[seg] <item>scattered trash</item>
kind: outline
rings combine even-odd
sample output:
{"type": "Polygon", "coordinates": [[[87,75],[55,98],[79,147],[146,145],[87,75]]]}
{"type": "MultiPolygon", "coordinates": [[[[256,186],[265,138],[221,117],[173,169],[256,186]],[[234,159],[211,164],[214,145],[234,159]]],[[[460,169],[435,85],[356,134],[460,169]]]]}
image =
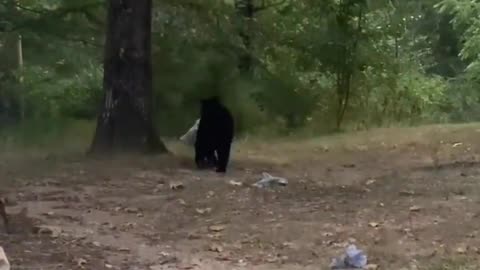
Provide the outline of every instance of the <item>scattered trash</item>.
{"type": "Polygon", "coordinates": [[[180,137],[180,141],[181,141],[190,146],[192,146],[195,144],[197,133],[198,128],[200,120],[201,119],[197,119],[194,124],[185,134],[180,137]]]}
{"type": "Polygon", "coordinates": [[[0,245],[0,270],[10,270],[10,264],[5,253],[3,248],[0,245]]]}
{"type": "Polygon", "coordinates": [[[331,265],[330,263],[330,268],[333,269],[364,269],[367,265],[367,257],[362,250],[357,249],[356,245],[351,245],[347,247],[345,254],[339,257],[333,259],[331,265]]]}
{"type": "Polygon", "coordinates": [[[263,172],[262,175],[263,178],[259,181],[252,185],[260,188],[265,188],[275,186],[285,186],[289,183],[288,182],[285,178],[278,177],[275,177],[265,172],[263,172]]]}

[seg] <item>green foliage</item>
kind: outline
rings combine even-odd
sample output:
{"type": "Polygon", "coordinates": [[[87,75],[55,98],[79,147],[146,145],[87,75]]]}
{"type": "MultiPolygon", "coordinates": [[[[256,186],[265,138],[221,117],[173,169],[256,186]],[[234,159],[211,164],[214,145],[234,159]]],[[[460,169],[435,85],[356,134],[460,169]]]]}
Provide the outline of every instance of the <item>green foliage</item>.
{"type": "MultiPolygon", "coordinates": [[[[308,130],[311,135],[341,129],[362,129],[377,126],[453,121],[479,121],[480,37],[480,4],[465,0],[388,1],[334,0],[267,1],[253,0],[254,10],[251,21],[235,9],[235,1],[190,1],[155,0],[153,14],[152,53],[154,88],[155,118],[163,136],[176,136],[188,129],[198,116],[200,98],[216,94],[220,96],[234,113],[238,133],[255,133],[286,134],[308,130]],[[254,60],[248,73],[238,69],[240,56],[246,54],[254,60]],[[245,34],[252,43],[245,46],[245,34]]],[[[94,120],[102,94],[102,44],[106,13],[103,1],[43,0],[10,0],[0,3],[0,60],[0,116],[17,121],[23,116],[24,123],[38,119],[53,122],[74,119],[94,120]],[[16,66],[16,37],[22,35],[23,69],[16,66]]]]}

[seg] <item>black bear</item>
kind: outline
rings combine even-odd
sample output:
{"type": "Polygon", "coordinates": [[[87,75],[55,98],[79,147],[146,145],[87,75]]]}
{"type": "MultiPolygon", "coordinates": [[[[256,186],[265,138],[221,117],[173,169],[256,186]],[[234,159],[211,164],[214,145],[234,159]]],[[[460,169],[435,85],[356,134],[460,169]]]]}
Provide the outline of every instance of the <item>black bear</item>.
{"type": "Polygon", "coordinates": [[[228,109],[220,103],[219,98],[215,96],[201,101],[201,115],[195,143],[195,161],[199,169],[201,169],[212,166],[216,166],[216,172],[223,173],[225,172],[229,161],[230,150],[234,135],[234,121],[232,116],[228,109]]]}

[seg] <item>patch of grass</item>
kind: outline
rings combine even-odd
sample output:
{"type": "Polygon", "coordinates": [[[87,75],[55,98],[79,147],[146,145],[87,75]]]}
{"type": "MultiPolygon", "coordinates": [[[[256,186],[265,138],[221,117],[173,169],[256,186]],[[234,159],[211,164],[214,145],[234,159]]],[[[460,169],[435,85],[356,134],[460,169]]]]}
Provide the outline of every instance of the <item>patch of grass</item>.
{"type": "Polygon", "coordinates": [[[378,128],[365,131],[346,133],[310,138],[301,138],[294,136],[279,138],[260,138],[255,136],[242,138],[236,141],[237,156],[244,158],[251,158],[265,160],[270,160],[276,163],[287,163],[296,160],[308,158],[323,153],[330,155],[334,153],[338,153],[363,150],[376,150],[385,151],[393,149],[410,149],[411,147],[421,150],[431,152],[432,160],[437,160],[442,155],[448,155],[453,150],[452,145],[456,143],[461,143],[463,147],[455,147],[455,151],[465,148],[474,149],[476,145],[480,145],[480,123],[466,124],[428,125],[424,126],[401,128],[378,128]]]}
{"type": "MultiPolygon", "coordinates": [[[[316,137],[307,137],[294,135],[286,137],[245,136],[237,139],[232,148],[232,158],[237,159],[265,162],[280,165],[287,164],[293,161],[329,156],[339,153],[373,150],[385,151],[404,148],[410,150],[412,145],[417,150],[431,151],[432,160],[441,160],[443,156],[452,152],[452,144],[460,142],[465,144],[461,147],[454,148],[458,152],[462,148],[470,148],[474,151],[476,145],[480,148],[480,123],[465,124],[429,125],[423,126],[402,128],[398,127],[390,128],[378,128],[364,131],[345,133],[316,137]]],[[[0,150],[3,154],[10,153],[36,153],[51,154],[84,153],[88,148],[94,135],[95,121],[62,120],[58,122],[49,121],[25,123],[13,129],[4,130],[0,135],[0,150]]],[[[185,145],[176,138],[163,138],[169,150],[178,156],[192,158],[194,152],[193,148],[185,145]]]]}
{"type": "Polygon", "coordinates": [[[57,151],[62,150],[80,149],[88,145],[91,141],[95,127],[93,122],[87,121],[61,119],[59,120],[29,120],[14,127],[10,127],[2,131],[0,135],[0,147],[3,152],[25,150],[45,150],[45,149],[57,151]]]}

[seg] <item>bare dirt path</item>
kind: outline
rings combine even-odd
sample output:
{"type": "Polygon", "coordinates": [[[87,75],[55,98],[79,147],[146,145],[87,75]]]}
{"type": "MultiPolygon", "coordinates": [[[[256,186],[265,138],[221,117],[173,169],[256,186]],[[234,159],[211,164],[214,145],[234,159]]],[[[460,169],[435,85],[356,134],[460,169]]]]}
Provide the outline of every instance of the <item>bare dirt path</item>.
{"type": "Polygon", "coordinates": [[[353,243],[366,252],[371,263],[383,269],[460,269],[433,266],[448,260],[467,269],[468,265],[476,265],[480,247],[479,223],[480,219],[480,175],[478,131],[471,127],[439,133],[438,129],[425,131],[423,135],[410,135],[394,140],[383,130],[384,137],[363,136],[347,146],[320,140],[303,144],[281,143],[258,146],[252,143],[240,145],[230,172],[223,177],[210,172],[192,170],[194,164],[186,157],[133,157],[111,160],[87,160],[71,157],[5,159],[0,165],[0,175],[3,180],[0,192],[8,197],[13,234],[0,233],[0,244],[5,249],[14,269],[248,269],[256,270],[283,269],[327,269],[332,257],[340,255],[349,243],[353,243]],[[264,189],[250,187],[264,171],[289,179],[289,186],[264,189]]]}

